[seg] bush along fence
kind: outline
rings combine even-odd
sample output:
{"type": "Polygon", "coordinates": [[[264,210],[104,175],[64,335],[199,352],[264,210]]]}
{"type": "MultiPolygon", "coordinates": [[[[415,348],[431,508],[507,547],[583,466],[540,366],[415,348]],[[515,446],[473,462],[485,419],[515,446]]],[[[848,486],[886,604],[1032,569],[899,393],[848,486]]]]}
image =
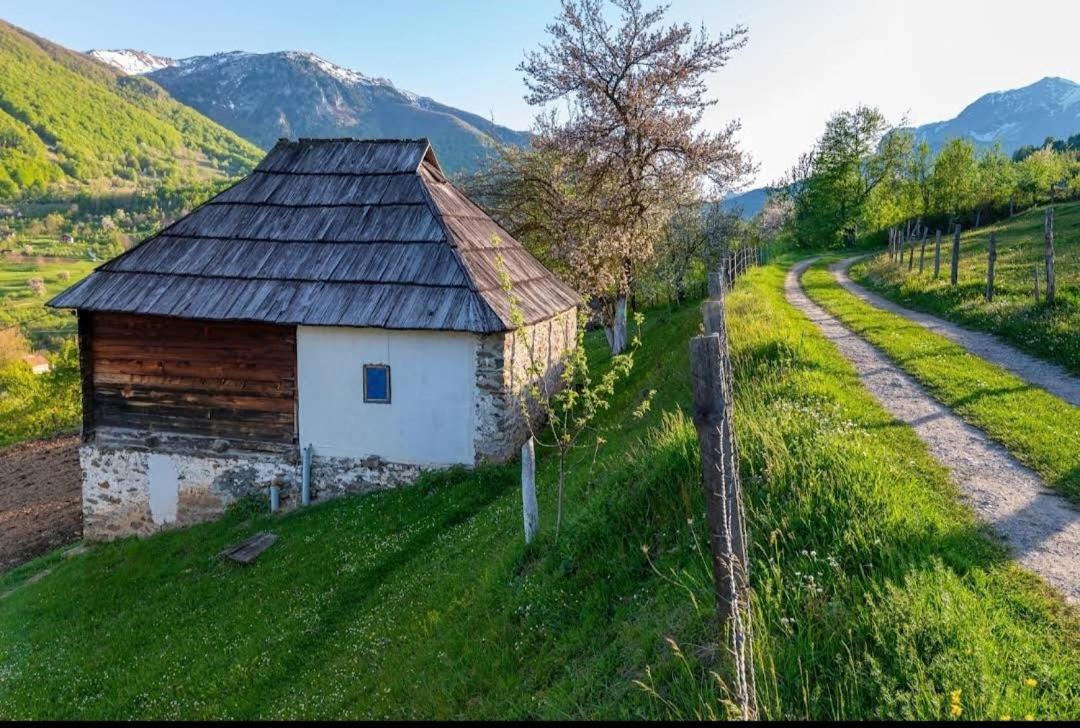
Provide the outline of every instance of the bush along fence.
{"type": "MultiPolygon", "coordinates": [[[[928,233],[928,229],[918,219],[913,226],[909,223],[905,229],[895,227],[888,229],[887,252],[891,261],[903,268],[905,254],[907,254],[907,271],[912,272],[916,240],[919,240],[920,251],[918,273],[923,275],[928,233]]],[[[1056,299],[1055,251],[1054,246],[1054,206],[1046,207],[1044,215],[1044,275],[1043,280],[1045,304],[1053,304],[1056,299]]],[[[992,233],[988,237],[985,297],[987,302],[993,302],[995,290],[995,271],[997,256],[997,237],[992,233]]],[[[961,228],[960,224],[954,224],[953,229],[952,249],[950,265],[950,287],[958,286],[961,228]]],[[[933,269],[933,276],[936,280],[940,276],[942,230],[938,229],[935,235],[933,269]]],[[[1039,303],[1041,298],[1039,265],[1035,265],[1033,271],[1033,295],[1035,304],[1039,303]]]]}
{"type": "MultiPolygon", "coordinates": [[[[653,281],[636,291],[634,307],[639,310],[663,306],[669,307],[675,303],[704,298],[708,295],[708,281],[692,274],[680,282],[664,281],[653,281]]],[[[720,254],[719,259],[706,264],[715,266],[722,271],[729,286],[741,275],[753,267],[766,264],[773,256],[773,251],[770,245],[763,245],[740,247],[720,254]]]]}
{"type": "Polygon", "coordinates": [[[698,431],[718,623],[732,656],[731,673],[735,697],[743,719],[757,718],[756,684],[754,675],[748,553],[748,537],[738,463],[738,453],[732,417],[733,384],[724,310],[724,293],[727,279],[723,272],[709,275],[709,298],[703,306],[705,335],[694,337],[690,343],[694,422],[698,431]]]}

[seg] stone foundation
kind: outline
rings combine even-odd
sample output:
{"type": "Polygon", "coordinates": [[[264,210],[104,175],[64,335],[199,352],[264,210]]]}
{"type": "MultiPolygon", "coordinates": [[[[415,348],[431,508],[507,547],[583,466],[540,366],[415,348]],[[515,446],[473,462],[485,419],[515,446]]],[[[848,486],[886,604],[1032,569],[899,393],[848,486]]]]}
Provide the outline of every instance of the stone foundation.
{"type": "MultiPolygon", "coordinates": [[[[92,444],[81,447],[79,455],[83,476],[83,534],[86,539],[106,540],[129,535],[146,535],[166,528],[184,526],[217,518],[236,500],[250,495],[269,501],[269,486],[273,483],[281,487],[281,506],[284,511],[299,505],[302,474],[300,465],[276,455],[247,455],[213,456],[167,453],[137,449],[100,447],[92,444]]],[[[414,482],[423,470],[420,466],[386,462],[376,457],[359,460],[344,458],[321,458],[316,455],[312,462],[311,483],[313,501],[322,500],[350,493],[362,493],[386,489],[414,482]]]]}
{"type": "MultiPolygon", "coordinates": [[[[549,319],[516,331],[479,337],[477,349],[474,436],[477,464],[487,461],[500,462],[513,458],[528,436],[528,420],[521,405],[523,390],[537,380],[534,363],[550,392],[558,387],[563,354],[575,344],[577,321],[575,308],[549,319]]],[[[535,421],[539,417],[534,409],[532,415],[535,421]]]]}

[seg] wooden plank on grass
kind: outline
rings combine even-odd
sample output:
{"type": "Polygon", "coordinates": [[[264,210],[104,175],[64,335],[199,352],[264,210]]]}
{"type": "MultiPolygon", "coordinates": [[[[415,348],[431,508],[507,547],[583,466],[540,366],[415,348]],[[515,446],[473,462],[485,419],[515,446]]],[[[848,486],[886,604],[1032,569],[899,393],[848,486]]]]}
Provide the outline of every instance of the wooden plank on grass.
{"type": "Polygon", "coordinates": [[[235,562],[246,565],[252,563],[278,539],[278,535],[268,532],[259,532],[239,543],[227,548],[221,555],[235,562]]]}

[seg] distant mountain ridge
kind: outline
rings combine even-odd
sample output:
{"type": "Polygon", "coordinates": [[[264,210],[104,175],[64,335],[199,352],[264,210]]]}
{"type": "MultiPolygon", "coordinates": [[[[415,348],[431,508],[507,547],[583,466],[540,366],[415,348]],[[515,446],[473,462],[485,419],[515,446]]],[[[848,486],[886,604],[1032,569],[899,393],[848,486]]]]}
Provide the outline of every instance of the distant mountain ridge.
{"type": "Polygon", "coordinates": [[[1040,146],[1047,137],[1066,138],[1080,132],[1080,84],[1067,79],[1056,77],[1046,77],[1026,87],[985,94],[966,107],[953,119],[922,125],[911,129],[917,141],[927,141],[935,152],[951,138],[965,138],[981,148],[999,143],[1007,154],[1024,145],[1040,146]]]}
{"type": "Polygon", "coordinates": [[[501,126],[483,117],[401,89],[387,79],[371,77],[333,63],[313,53],[298,51],[259,53],[234,51],[174,60],[131,49],[118,51],[94,50],[91,55],[128,73],[143,74],[163,87],[177,99],[266,150],[282,137],[387,137],[400,138],[427,137],[433,142],[442,165],[451,172],[472,171],[491,153],[493,142],[526,145],[530,135],[501,126]]]}

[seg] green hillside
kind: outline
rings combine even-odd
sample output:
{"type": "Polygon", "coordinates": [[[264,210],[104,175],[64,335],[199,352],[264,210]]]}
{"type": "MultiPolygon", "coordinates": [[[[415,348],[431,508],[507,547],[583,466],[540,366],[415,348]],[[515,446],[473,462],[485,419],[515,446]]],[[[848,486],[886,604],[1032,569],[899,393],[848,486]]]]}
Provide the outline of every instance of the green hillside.
{"type": "MultiPolygon", "coordinates": [[[[522,545],[519,483],[515,465],[430,475],[414,487],[337,500],[281,516],[266,515],[263,501],[238,508],[220,522],[52,554],[0,577],[0,718],[695,718],[724,717],[726,651],[715,635],[696,432],[689,418],[688,338],[701,329],[700,312],[692,305],[648,315],[636,366],[598,425],[608,445],[572,458],[561,537],[554,538],[555,460],[542,457],[537,467],[543,530],[532,548],[522,545]],[[234,566],[217,556],[223,548],[263,529],[281,538],[251,567],[234,566]],[[652,409],[639,419],[629,415],[649,389],[656,389],[652,409]]],[[[1068,717],[1080,714],[1080,625],[1071,611],[989,540],[913,430],[894,421],[860,385],[855,372],[818,330],[783,299],[784,266],[773,264],[742,279],[728,304],[736,381],[736,415],[751,537],[759,698],[765,719],[900,719],[1068,717]]],[[[609,357],[602,334],[589,336],[590,357],[602,365],[609,357]]]]}
{"type": "Polygon", "coordinates": [[[1038,269],[1041,291],[1045,295],[1044,238],[1044,207],[1034,207],[1012,218],[962,233],[957,288],[950,287],[951,236],[943,237],[940,277],[933,279],[933,238],[928,242],[925,272],[918,274],[918,249],[910,272],[906,255],[903,266],[889,261],[885,253],[852,266],[851,275],[855,281],[903,305],[955,321],[961,325],[994,333],[1032,354],[1060,364],[1080,375],[1080,202],[1055,206],[1055,234],[1057,301],[1054,306],[1034,302],[1034,271],[1038,269]],[[988,238],[991,233],[996,235],[997,251],[995,297],[992,303],[985,302],[988,238]]]}
{"type": "Polygon", "coordinates": [[[168,182],[175,184],[237,174],[250,168],[261,156],[261,151],[239,137],[171,98],[163,89],[145,78],[126,76],[82,54],[76,53],[0,21],[0,199],[60,191],[146,189],[168,182]]]}

